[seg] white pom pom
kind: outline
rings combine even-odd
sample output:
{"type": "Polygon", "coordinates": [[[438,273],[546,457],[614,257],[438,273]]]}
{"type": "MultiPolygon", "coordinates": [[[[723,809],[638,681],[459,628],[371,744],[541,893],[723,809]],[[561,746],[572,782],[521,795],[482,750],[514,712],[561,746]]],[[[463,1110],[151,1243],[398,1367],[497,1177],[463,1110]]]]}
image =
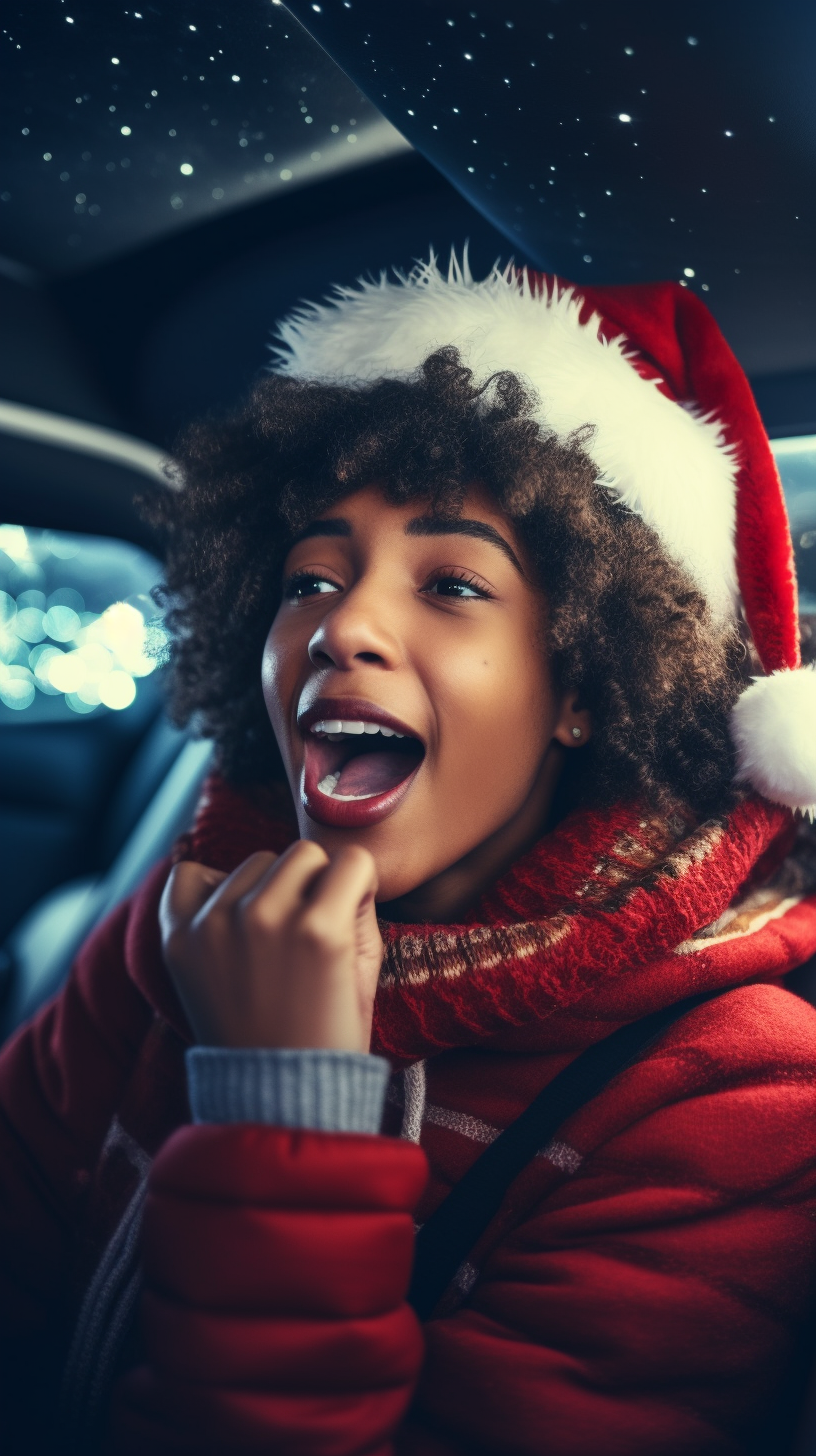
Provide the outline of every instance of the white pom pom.
{"type": "Polygon", "coordinates": [[[799,669],[778,671],[765,678],[758,678],[743,692],[732,711],[731,730],[737,752],[738,778],[747,782],[768,800],[798,810],[813,819],[816,814],[816,667],[804,667],[799,669]]]}

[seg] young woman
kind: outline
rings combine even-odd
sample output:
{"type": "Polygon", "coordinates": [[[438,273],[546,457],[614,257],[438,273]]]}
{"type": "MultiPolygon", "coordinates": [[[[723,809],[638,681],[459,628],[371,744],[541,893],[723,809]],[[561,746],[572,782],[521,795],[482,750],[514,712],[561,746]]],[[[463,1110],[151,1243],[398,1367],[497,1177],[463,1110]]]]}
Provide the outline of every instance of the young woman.
{"type": "Polygon", "coordinates": [[[60,1404],[59,1433],[83,1451],[362,1453],[732,1456],[757,1449],[816,1297],[814,1012],[779,983],[816,950],[816,866],[801,814],[816,804],[813,669],[800,668],[790,545],[778,481],[746,381],[702,304],[674,285],[577,294],[552,280],[496,273],[482,283],[430,265],[395,283],[364,285],[285,323],[278,367],[235,416],[191,429],[177,454],[183,483],[149,508],[167,535],[178,716],[214,736],[221,757],[190,835],[86,946],[63,994],[6,1048],[1,1059],[5,1430],[30,1451],[37,1420],[60,1404]],[[699,993],[710,993],[566,1121],[511,1183],[422,1326],[406,1300],[416,1234],[483,1151],[575,1057],[616,1029],[699,993]]]}

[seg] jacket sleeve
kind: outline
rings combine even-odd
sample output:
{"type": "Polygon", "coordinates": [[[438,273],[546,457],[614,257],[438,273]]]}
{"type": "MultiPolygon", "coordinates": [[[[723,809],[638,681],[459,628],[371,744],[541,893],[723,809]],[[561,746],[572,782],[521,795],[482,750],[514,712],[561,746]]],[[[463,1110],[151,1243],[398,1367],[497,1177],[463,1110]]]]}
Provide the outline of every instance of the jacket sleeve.
{"type": "Polygon", "coordinates": [[[622,1075],[608,1093],[563,1131],[572,1144],[587,1151],[583,1165],[556,1193],[529,1207],[528,1215],[486,1255],[466,1307],[425,1325],[426,1357],[412,1415],[397,1444],[401,1456],[450,1456],[454,1453],[531,1456],[733,1456],[778,1449],[779,1399],[816,1297],[816,1086],[813,1075],[816,1017],[809,1006],[775,987],[755,985],[688,1016],[647,1060],[622,1075]],[[769,1413],[775,1440],[759,1434],[769,1413]]]}
{"type": "Polygon", "coordinates": [[[114,1395],[108,1443],[117,1456],[187,1452],[232,1454],[259,1451],[385,1456],[410,1401],[424,1352],[420,1327],[405,1299],[413,1252],[413,1209],[428,1176],[424,1155],[412,1145],[381,1137],[244,1124],[189,1126],[176,1133],[162,1149],[151,1172],[143,1233],[145,1281],[141,1318],[145,1360],[122,1379],[114,1395]]]}
{"type": "Polygon", "coordinates": [[[23,1430],[25,1451],[35,1449],[34,1431],[43,1407],[42,1392],[58,1385],[76,1303],[75,1276],[81,1227],[91,1179],[110,1121],[152,1018],[152,1011],[125,974],[125,948],[130,908],[124,903],[85,945],[62,994],[8,1042],[0,1055],[0,1449],[16,1450],[14,1430],[23,1430]]]}

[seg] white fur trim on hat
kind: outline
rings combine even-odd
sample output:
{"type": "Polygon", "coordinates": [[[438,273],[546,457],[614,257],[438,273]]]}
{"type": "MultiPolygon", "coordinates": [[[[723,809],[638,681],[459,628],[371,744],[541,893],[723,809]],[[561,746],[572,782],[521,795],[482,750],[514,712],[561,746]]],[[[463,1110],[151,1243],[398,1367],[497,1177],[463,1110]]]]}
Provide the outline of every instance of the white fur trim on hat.
{"type": "Polygon", "coordinates": [[[473,281],[467,262],[452,257],[446,277],[432,257],[392,282],[384,272],[378,281],[360,280],[357,287],[338,287],[326,302],[305,304],[278,325],[274,369],[281,374],[324,381],[359,383],[383,376],[407,377],[437,348],[455,344],[480,383],[497,370],[512,369],[528,379],[541,399],[540,420],[562,437],[590,422],[595,432],[586,447],[606,488],[655,530],[668,554],[687,570],[720,621],[733,616],[737,594],[734,541],[736,461],[719,424],[670,399],[637,372],[624,337],[608,342],[601,335],[599,314],[580,322],[581,295],[569,287],[541,291],[523,271],[495,268],[482,282],[473,281]]]}
{"type": "Polygon", "coordinates": [[[816,667],[808,666],[793,670],[781,670],[763,678],[756,678],[738,699],[731,716],[731,731],[737,751],[738,778],[748,783],[770,801],[798,810],[812,819],[816,816],[816,667]]]}

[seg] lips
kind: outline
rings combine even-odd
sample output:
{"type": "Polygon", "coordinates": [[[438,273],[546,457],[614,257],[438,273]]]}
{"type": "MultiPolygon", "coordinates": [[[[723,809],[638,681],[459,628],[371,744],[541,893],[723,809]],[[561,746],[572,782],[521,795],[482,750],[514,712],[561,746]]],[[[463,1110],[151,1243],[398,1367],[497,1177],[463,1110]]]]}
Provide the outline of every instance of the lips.
{"type": "Polygon", "coordinates": [[[319,699],[301,717],[298,724],[304,739],[304,763],[301,792],[306,813],[317,822],[338,827],[361,827],[377,823],[395,811],[407,793],[423,761],[425,750],[421,739],[409,727],[375,705],[357,699],[319,699]]]}

